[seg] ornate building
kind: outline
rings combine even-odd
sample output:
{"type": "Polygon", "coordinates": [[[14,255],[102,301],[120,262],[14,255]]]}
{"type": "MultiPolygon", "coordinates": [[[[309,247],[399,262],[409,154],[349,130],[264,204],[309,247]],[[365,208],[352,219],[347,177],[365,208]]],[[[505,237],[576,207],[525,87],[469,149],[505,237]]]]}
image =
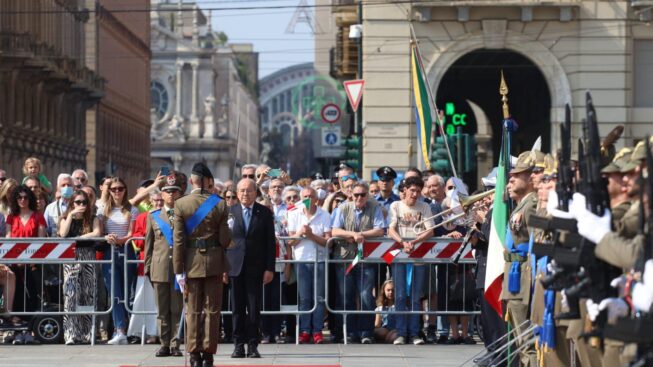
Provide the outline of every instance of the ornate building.
{"type": "MultiPolygon", "coordinates": [[[[366,81],[362,108],[364,125],[363,138],[363,173],[367,179],[380,165],[387,164],[401,170],[417,164],[410,69],[411,38],[417,38],[424,67],[439,108],[444,111],[446,124],[458,121],[464,132],[475,135],[478,145],[477,156],[478,176],[485,175],[496,162],[500,141],[501,106],[498,91],[501,68],[511,91],[508,96],[512,115],[521,125],[514,138],[513,154],[530,147],[540,134],[544,150],[555,150],[559,145],[557,124],[564,119],[564,106],[568,103],[572,106],[573,140],[580,135],[580,122],[585,114],[585,91],[591,90],[603,136],[617,124],[625,124],[625,132],[618,144],[632,144],[650,131],[653,86],[653,31],[650,26],[652,10],[648,1],[573,0],[533,1],[469,1],[434,1],[362,6],[362,77],[366,81]]],[[[348,34],[350,24],[358,23],[357,1],[337,0],[330,13],[323,16],[326,22],[330,18],[339,29],[337,38],[330,45],[334,48],[331,67],[333,73],[346,77],[359,62],[349,48],[348,34]]]]}
{"type": "Polygon", "coordinates": [[[62,172],[70,172],[77,167],[84,167],[86,156],[85,133],[85,111],[96,103],[103,94],[104,80],[95,72],[86,67],[86,43],[84,27],[89,18],[89,13],[83,11],[82,1],[44,0],[2,0],[0,4],[0,168],[7,170],[10,176],[22,177],[22,166],[26,157],[35,156],[41,159],[44,173],[50,177],[62,172]]]}
{"type": "Polygon", "coordinates": [[[86,169],[97,181],[106,175],[117,175],[124,178],[133,192],[136,184],[149,176],[150,156],[150,138],[149,88],[150,82],[149,11],[127,12],[119,11],[125,9],[149,9],[150,0],[132,0],[128,2],[86,0],[88,8],[95,8],[95,16],[90,19],[86,27],[87,46],[86,51],[86,61],[89,68],[96,70],[106,81],[105,95],[96,106],[86,113],[86,139],[88,154],[86,158],[86,169]]]}
{"type": "Polygon", "coordinates": [[[215,177],[223,179],[231,178],[237,168],[246,163],[258,161],[259,145],[259,119],[256,83],[257,79],[258,57],[250,45],[226,44],[226,36],[212,30],[210,14],[207,18],[194,3],[163,1],[153,4],[151,23],[151,47],[153,54],[151,73],[151,107],[152,173],[163,164],[188,173],[196,161],[204,161],[211,169],[215,177]]]}

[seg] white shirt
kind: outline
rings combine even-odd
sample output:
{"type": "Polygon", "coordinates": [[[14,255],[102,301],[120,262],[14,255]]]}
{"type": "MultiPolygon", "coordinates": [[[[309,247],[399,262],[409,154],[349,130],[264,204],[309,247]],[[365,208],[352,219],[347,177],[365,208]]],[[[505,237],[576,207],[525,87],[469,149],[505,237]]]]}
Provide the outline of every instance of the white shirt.
{"type": "MultiPolygon", "coordinates": [[[[310,218],[305,214],[303,209],[300,209],[288,212],[288,232],[296,232],[304,225],[309,225],[313,233],[317,236],[324,236],[324,233],[331,231],[330,217],[328,213],[318,206],[315,214],[310,218]]],[[[318,245],[317,243],[309,239],[303,239],[293,247],[293,257],[295,260],[308,261],[314,261],[317,252],[317,260],[321,261],[325,259],[327,252],[326,247],[318,245]]]]}
{"type": "Polygon", "coordinates": [[[59,217],[64,214],[67,209],[68,205],[63,199],[58,199],[47,206],[45,210],[44,215],[46,222],[46,230],[49,236],[54,237],[59,237],[58,233],[59,217]]]}

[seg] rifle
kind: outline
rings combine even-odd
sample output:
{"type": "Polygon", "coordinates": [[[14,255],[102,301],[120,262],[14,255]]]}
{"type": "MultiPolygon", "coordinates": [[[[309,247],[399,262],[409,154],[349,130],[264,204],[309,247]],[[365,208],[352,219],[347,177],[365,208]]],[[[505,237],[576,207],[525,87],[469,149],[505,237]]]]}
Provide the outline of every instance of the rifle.
{"type": "MultiPolygon", "coordinates": [[[[596,114],[590,93],[586,92],[586,117],[583,121],[583,139],[579,141],[579,167],[581,175],[577,186],[579,191],[586,197],[587,209],[596,215],[603,216],[606,209],[609,209],[609,197],[606,183],[600,172],[602,164],[601,151],[596,114]]],[[[579,282],[565,290],[568,297],[579,298],[587,297],[597,303],[606,298],[617,295],[615,290],[610,287],[610,281],[621,274],[621,270],[596,258],[594,254],[595,244],[584,238],[578,243],[579,277],[579,282]]],[[[607,321],[607,315],[604,310],[598,316],[591,329],[585,336],[602,338],[603,328],[607,321]]]]}

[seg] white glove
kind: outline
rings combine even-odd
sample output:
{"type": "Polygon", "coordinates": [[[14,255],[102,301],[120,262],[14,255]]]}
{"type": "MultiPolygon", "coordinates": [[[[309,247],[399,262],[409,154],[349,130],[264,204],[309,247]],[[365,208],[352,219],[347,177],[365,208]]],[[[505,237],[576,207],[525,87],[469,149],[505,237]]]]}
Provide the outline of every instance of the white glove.
{"type": "Polygon", "coordinates": [[[624,288],[627,282],[627,276],[623,275],[613,279],[610,283],[611,287],[612,287],[619,290],[619,295],[623,295],[624,288]]]}
{"type": "Polygon", "coordinates": [[[612,324],[616,322],[618,318],[628,316],[629,307],[627,303],[623,299],[619,298],[608,298],[601,301],[598,307],[599,311],[607,310],[608,318],[608,322],[612,324]]]}
{"type": "Polygon", "coordinates": [[[227,223],[230,230],[233,230],[234,222],[235,224],[234,218],[230,216],[228,219],[227,223]]]}
{"type": "Polygon", "coordinates": [[[561,308],[567,310],[569,310],[569,306],[568,299],[564,290],[562,290],[561,293],[561,308]]]}
{"type": "Polygon", "coordinates": [[[186,278],[185,274],[176,274],[175,276],[176,280],[179,285],[181,292],[183,293],[185,289],[186,282],[186,278]]]}
{"type": "MultiPolygon", "coordinates": [[[[598,244],[603,237],[608,233],[611,232],[611,213],[607,208],[601,218],[584,208],[584,206],[581,208],[577,208],[573,209],[575,217],[577,221],[577,226],[579,234],[596,244],[598,244]]],[[[574,201],[574,206],[576,206],[576,201],[574,201]]],[[[576,197],[575,193],[574,197],[576,197]]]]}
{"type": "Polygon", "coordinates": [[[573,214],[576,219],[580,216],[584,215],[585,212],[587,212],[586,205],[586,198],[583,194],[579,193],[574,193],[572,197],[572,201],[569,205],[569,212],[573,214]]]}
{"type": "Polygon", "coordinates": [[[642,275],[642,280],[645,285],[650,288],[653,288],[653,259],[650,259],[646,261],[644,271],[642,275]]]}
{"type": "Polygon", "coordinates": [[[600,312],[599,306],[600,305],[595,303],[590,299],[586,300],[587,314],[589,318],[592,322],[596,321],[596,319],[600,312]]]}
{"type": "MultiPolygon", "coordinates": [[[[558,196],[556,190],[550,190],[548,194],[548,199],[546,208],[549,215],[560,218],[567,219],[573,219],[574,217],[572,213],[563,211],[558,209],[558,196]]],[[[571,199],[569,205],[571,205],[572,201],[571,199]]]]}
{"type": "Polygon", "coordinates": [[[653,286],[646,285],[641,283],[636,283],[633,288],[631,293],[632,299],[633,304],[636,309],[647,313],[651,311],[651,307],[653,303],[653,286]]]}

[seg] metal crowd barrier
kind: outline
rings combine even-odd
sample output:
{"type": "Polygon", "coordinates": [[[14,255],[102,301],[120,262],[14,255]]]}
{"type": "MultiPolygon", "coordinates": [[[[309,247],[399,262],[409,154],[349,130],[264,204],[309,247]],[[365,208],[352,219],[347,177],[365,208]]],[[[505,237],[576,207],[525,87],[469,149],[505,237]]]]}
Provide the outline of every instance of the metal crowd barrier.
{"type": "MultiPolygon", "coordinates": [[[[445,276],[444,293],[445,310],[435,310],[432,304],[432,278],[433,265],[450,265],[454,263],[454,258],[459,257],[457,264],[463,266],[462,290],[463,294],[463,310],[465,302],[464,295],[468,287],[472,287],[470,291],[475,292],[475,284],[468,285],[465,278],[466,266],[477,264],[469,245],[462,249],[463,243],[459,240],[446,237],[436,237],[430,238],[416,245],[410,254],[403,251],[403,246],[388,237],[367,238],[361,246],[362,257],[355,266],[377,265],[377,280],[375,286],[372,290],[375,299],[382,290],[378,287],[383,283],[380,272],[384,265],[391,267],[395,264],[411,264],[419,266],[428,266],[426,299],[427,303],[426,309],[413,309],[401,311],[395,310],[388,311],[360,309],[362,302],[358,302],[359,309],[352,310],[344,309],[344,300],[339,300],[343,305],[343,309],[335,309],[331,307],[329,300],[329,264],[352,264],[353,259],[341,259],[327,258],[325,268],[326,309],[329,313],[340,314],[343,318],[343,342],[347,345],[347,315],[370,315],[383,314],[406,315],[431,315],[436,316],[459,315],[480,315],[480,310],[469,311],[461,310],[449,310],[449,266],[445,267],[445,276]]],[[[336,241],[344,241],[343,238],[332,237],[328,240],[327,245],[331,249],[336,241]]],[[[343,293],[347,294],[347,282],[343,283],[343,293]]],[[[442,296],[437,294],[440,285],[436,283],[435,287],[437,297],[442,296]]],[[[397,290],[396,281],[393,274],[392,278],[395,282],[395,301],[397,290]]],[[[436,282],[439,278],[436,273],[436,282]]]]}
{"type": "MultiPolygon", "coordinates": [[[[110,264],[113,273],[116,261],[112,250],[111,259],[105,260],[76,260],[76,243],[81,239],[67,238],[38,238],[5,238],[0,240],[0,265],[18,265],[23,267],[23,311],[6,312],[7,306],[2,316],[31,316],[38,319],[31,323],[33,328],[38,328],[37,332],[50,336],[54,339],[58,339],[63,333],[63,322],[60,316],[90,315],[92,319],[91,345],[95,345],[96,321],[96,316],[110,314],[113,309],[113,302],[109,302],[108,310],[96,310],[98,297],[96,289],[93,297],[94,305],[75,305],[76,311],[64,311],[63,288],[65,283],[63,267],[67,265],[83,265],[110,264]],[[35,291],[28,286],[28,276],[35,270],[26,268],[33,265],[40,265],[40,283],[36,288],[41,290],[39,295],[29,295],[30,291],[35,291]],[[28,295],[37,299],[40,305],[38,309],[33,311],[27,311],[27,301],[28,295]],[[45,279],[45,272],[54,273],[49,266],[58,266],[55,277],[51,279],[45,279]],[[56,300],[52,299],[51,295],[46,295],[46,287],[56,287],[56,300]]],[[[96,237],[94,238],[84,238],[83,241],[105,243],[105,237],[96,237]]],[[[110,300],[116,295],[113,282],[109,292],[110,300]]],[[[16,279],[14,292],[18,287],[18,279],[16,279]]],[[[96,267],[93,265],[93,271],[97,276],[96,267]]],[[[41,339],[47,339],[46,335],[41,339]]]]}
{"type": "MultiPolygon", "coordinates": [[[[325,286],[324,299],[326,312],[343,315],[343,340],[347,344],[347,330],[346,321],[348,315],[382,314],[413,315],[478,315],[481,311],[434,310],[431,304],[432,275],[433,265],[443,265],[452,264],[453,258],[460,251],[461,241],[449,238],[431,238],[415,246],[411,254],[395,251],[401,249],[400,245],[388,237],[366,239],[362,246],[362,257],[357,266],[377,266],[378,270],[383,269],[383,265],[398,264],[412,264],[429,266],[427,304],[426,310],[384,311],[353,309],[335,309],[330,306],[330,292],[339,292],[337,288],[330,289],[329,276],[329,264],[351,263],[352,259],[333,259],[327,256],[325,260],[325,286]]],[[[113,250],[109,260],[75,260],[75,243],[80,239],[62,238],[21,238],[0,240],[0,264],[39,264],[60,266],[58,274],[62,274],[63,265],[111,264],[111,272],[114,273],[117,259],[113,250]]],[[[96,325],[96,315],[106,315],[112,313],[116,285],[112,282],[109,292],[109,304],[106,310],[96,310],[98,297],[94,295],[95,304],[82,310],[64,312],[61,289],[58,293],[58,309],[45,309],[41,303],[41,309],[31,312],[25,310],[2,314],[8,316],[37,316],[90,315],[92,318],[91,345],[95,345],[96,325]]],[[[134,240],[144,240],[143,236],[129,238],[118,254],[123,257],[124,267],[124,299],[117,301],[123,303],[128,313],[135,315],[156,315],[158,310],[134,310],[130,304],[130,285],[128,281],[129,264],[143,264],[143,260],[129,259],[128,248],[134,240]]],[[[299,315],[314,313],[320,300],[317,293],[317,271],[313,277],[313,307],[309,310],[299,311],[299,296],[297,305],[283,304],[281,293],[279,310],[263,310],[262,315],[281,315],[294,316],[296,321],[295,332],[295,342],[299,343],[299,315]]],[[[458,263],[464,266],[476,264],[469,246],[462,253],[458,263]]],[[[277,263],[289,264],[314,263],[316,271],[318,262],[317,257],[315,261],[304,261],[275,259],[277,263]]],[[[381,284],[381,272],[377,270],[377,278],[372,291],[377,293],[381,284]]],[[[446,267],[445,301],[448,306],[449,275],[446,267]]],[[[302,238],[294,237],[277,237],[282,247],[286,241],[302,238]]],[[[335,241],[344,239],[334,237],[327,240],[327,248],[331,249],[335,241]]],[[[104,237],[82,239],[84,240],[105,243],[104,237]]],[[[231,316],[230,301],[226,309],[222,311],[222,315],[231,316]]],[[[465,293],[467,285],[463,276],[463,295],[465,293]]],[[[145,341],[145,331],[143,326],[141,342],[145,341]]],[[[278,281],[282,284],[283,271],[278,281]]],[[[45,284],[42,272],[41,285],[45,284]]],[[[297,278],[298,283],[305,280],[297,278]]]]}

